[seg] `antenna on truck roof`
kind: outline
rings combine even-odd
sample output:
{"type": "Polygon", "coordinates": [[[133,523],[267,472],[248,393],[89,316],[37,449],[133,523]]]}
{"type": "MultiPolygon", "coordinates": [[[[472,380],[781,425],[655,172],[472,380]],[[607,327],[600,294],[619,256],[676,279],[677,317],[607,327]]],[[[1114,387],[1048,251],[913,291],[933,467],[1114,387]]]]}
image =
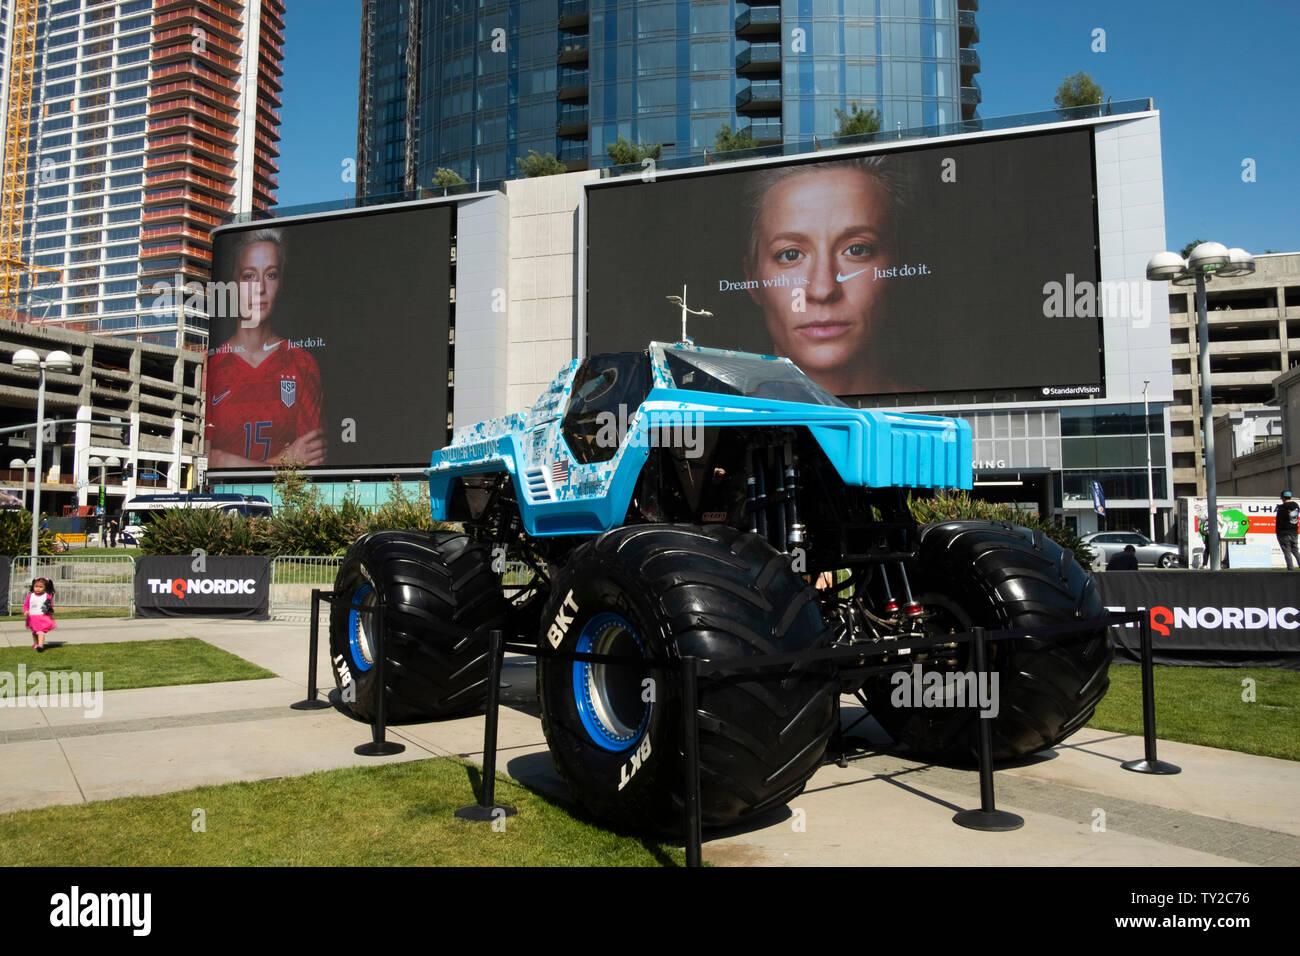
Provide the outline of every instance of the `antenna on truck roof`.
{"type": "Polygon", "coordinates": [[[682,326],[681,339],[682,344],[690,345],[694,344],[687,334],[687,315],[694,315],[704,317],[713,317],[713,313],[706,310],[695,310],[689,309],[686,303],[686,294],[687,288],[684,283],[682,296],[666,296],[667,300],[674,305],[680,305],[682,326]]]}

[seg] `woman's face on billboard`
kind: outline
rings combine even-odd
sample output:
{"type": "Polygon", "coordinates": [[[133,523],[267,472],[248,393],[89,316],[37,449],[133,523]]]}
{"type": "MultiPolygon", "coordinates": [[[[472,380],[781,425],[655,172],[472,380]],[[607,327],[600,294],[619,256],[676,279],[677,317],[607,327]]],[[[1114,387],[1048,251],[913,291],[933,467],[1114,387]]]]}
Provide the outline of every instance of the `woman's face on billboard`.
{"type": "Polygon", "coordinates": [[[829,389],[846,394],[854,389],[855,373],[882,318],[887,280],[877,273],[898,264],[891,199],[879,179],[863,170],[838,167],[794,175],[777,182],[762,197],[753,257],[746,264],[748,278],[759,283],[749,293],[762,312],[775,349],[829,389]]]}
{"type": "Polygon", "coordinates": [[[241,248],[238,253],[235,272],[238,285],[241,322],[243,328],[258,328],[269,318],[273,310],[281,279],[279,247],[273,242],[265,241],[252,243],[241,248]]]}

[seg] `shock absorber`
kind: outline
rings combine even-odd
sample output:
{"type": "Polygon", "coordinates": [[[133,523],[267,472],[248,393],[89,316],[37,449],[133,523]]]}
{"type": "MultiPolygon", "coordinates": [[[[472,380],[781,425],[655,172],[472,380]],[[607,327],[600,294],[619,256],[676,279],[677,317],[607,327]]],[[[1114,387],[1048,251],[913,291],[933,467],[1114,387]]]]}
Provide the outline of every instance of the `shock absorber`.
{"type": "Polygon", "coordinates": [[[786,509],[789,551],[800,547],[806,542],[806,528],[799,520],[797,499],[798,485],[797,457],[794,452],[792,442],[787,440],[784,447],[785,482],[787,494],[786,509]]]}
{"type": "Polygon", "coordinates": [[[789,490],[786,484],[780,451],[774,446],[769,449],[769,456],[772,460],[775,480],[772,515],[774,527],[773,544],[781,553],[788,553],[789,549],[787,537],[787,503],[786,496],[789,490]]]}
{"type": "Polygon", "coordinates": [[[905,568],[900,561],[898,566],[902,581],[905,601],[904,606],[904,616],[909,620],[918,620],[924,616],[924,609],[913,599],[905,568]]]}
{"type": "Polygon", "coordinates": [[[881,578],[885,595],[885,601],[883,605],[883,610],[886,615],[891,615],[896,614],[899,610],[899,603],[893,595],[891,589],[888,576],[887,565],[882,563],[878,566],[881,574],[881,578]]]}
{"type": "Polygon", "coordinates": [[[765,538],[769,537],[767,510],[767,500],[765,474],[766,456],[763,449],[759,449],[754,456],[754,466],[751,473],[754,481],[754,513],[756,517],[756,532],[765,538]]]}
{"type": "Polygon", "coordinates": [[[754,450],[752,446],[746,450],[746,492],[747,510],[749,518],[749,532],[758,533],[757,503],[754,450]]]}

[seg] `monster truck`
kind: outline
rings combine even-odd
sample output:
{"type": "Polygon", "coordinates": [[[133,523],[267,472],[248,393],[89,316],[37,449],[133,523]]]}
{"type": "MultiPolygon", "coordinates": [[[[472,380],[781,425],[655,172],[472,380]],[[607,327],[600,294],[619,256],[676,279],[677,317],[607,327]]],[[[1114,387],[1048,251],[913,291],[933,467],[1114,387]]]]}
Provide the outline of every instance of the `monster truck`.
{"type": "MultiPolygon", "coordinates": [[[[543,729],[558,769],[579,803],[615,825],[669,828],[680,818],[682,769],[678,659],[685,655],[732,663],[753,655],[861,645],[874,653],[834,669],[809,657],[775,672],[737,671],[701,682],[699,708],[702,808],[705,825],[727,824],[780,805],[799,792],[823,758],[842,692],[857,693],[887,732],[922,754],[965,761],[975,753],[977,719],[969,709],[892,699],[890,679],[866,666],[883,662],[941,672],[968,671],[969,643],[942,644],[914,655],[890,652],[891,641],[984,628],[1031,628],[1097,618],[1103,610],[1091,578],[1065,550],[1041,534],[1005,523],[952,521],[917,527],[906,500],[912,490],[971,487],[971,427],[961,420],[851,408],[807,378],[787,359],[656,342],[642,352],[594,355],[566,366],[530,410],[455,431],[451,445],[434,453],[428,475],[433,518],[462,524],[463,532],[375,532],[356,541],[340,570],[330,625],[336,681],[358,716],[370,717],[374,661],[369,608],[381,608],[386,628],[389,713],[395,718],[460,713],[480,705],[486,689],[488,630],[526,636],[542,650],[622,657],[635,666],[538,656],[535,676],[543,729]],[[507,562],[521,582],[508,600],[500,579],[507,562]]],[[[999,679],[1000,710],[993,722],[995,757],[1010,758],[1055,745],[1087,721],[1106,689],[1112,648],[1101,626],[1075,635],[993,642],[990,662],[999,679]]]]}

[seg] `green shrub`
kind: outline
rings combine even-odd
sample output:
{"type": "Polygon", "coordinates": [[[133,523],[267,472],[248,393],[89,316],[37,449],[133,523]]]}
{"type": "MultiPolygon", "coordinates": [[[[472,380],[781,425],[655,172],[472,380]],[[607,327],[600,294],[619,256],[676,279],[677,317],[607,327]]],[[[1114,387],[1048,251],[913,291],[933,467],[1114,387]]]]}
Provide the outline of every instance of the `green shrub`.
{"type": "Polygon", "coordinates": [[[1035,512],[1020,511],[1007,504],[972,499],[967,491],[940,492],[933,498],[909,498],[909,508],[917,523],[926,524],[948,520],[978,520],[1005,521],[1041,532],[1064,548],[1073,552],[1077,561],[1085,568],[1090,568],[1095,557],[1091,548],[1081,542],[1079,535],[1063,524],[1044,520],[1035,512]]]}
{"type": "MultiPolygon", "coordinates": [[[[32,516],[30,510],[0,512],[0,555],[13,556],[30,554],[30,540],[32,516]]],[[[53,554],[54,534],[46,529],[41,529],[38,536],[38,553],[44,555],[53,554]]]]}
{"type": "Polygon", "coordinates": [[[214,509],[192,508],[164,510],[144,529],[139,543],[144,554],[189,554],[198,548],[211,555],[243,555],[268,553],[266,549],[269,536],[266,518],[246,518],[238,514],[214,509]]]}
{"type": "Polygon", "coordinates": [[[213,509],[175,509],[162,512],[144,531],[140,544],[145,554],[189,554],[199,548],[212,555],[342,555],[359,536],[373,530],[437,530],[449,526],[432,520],[427,485],[415,494],[395,478],[390,501],[370,512],[351,495],[337,507],[320,503],[318,489],[297,482],[294,473],[276,476],[281,503],[270,518],[249,518],[213,509]]]}

